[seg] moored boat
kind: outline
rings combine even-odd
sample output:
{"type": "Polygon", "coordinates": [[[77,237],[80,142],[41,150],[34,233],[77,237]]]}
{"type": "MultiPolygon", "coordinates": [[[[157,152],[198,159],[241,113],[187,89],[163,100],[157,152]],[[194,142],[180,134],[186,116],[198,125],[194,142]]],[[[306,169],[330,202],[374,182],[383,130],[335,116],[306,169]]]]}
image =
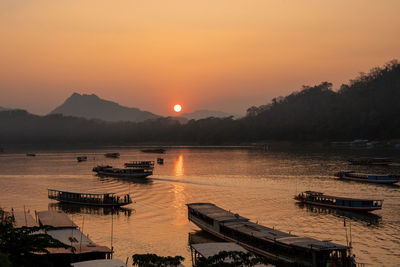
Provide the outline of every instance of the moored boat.
{"type": "Polygon", "coordinates": [[[270,228],[251,222],[246,218],[223,209],[211,203],[192,203],[188,205],[188,219],[202,229],[222,239],[239,244],[245,248],[256,253],[273,259],[291,263],[297,263],[301,265],[312,266],[328,266],[330,264],[338,266],[351,266],[349,254],[350,252],[350,247],[338,244],[328,241],[321,241],[307,237],[301,237],[297,236],[270,228]]]}
{"type": "Polygon", "coordinates": [[[400,176],[398,175],[389,175],[369,174],[357,173],[354,171],[341,171],[335,174],[339,179],[356,181],[372,183],[385,184],[392,184],[396,183],[400,181],[400,176]]]}
{"type": "Polygon", "coordinates": [[[125,167],[134,168],[141,168],[150,169],[154,169],[154,161],[133,161],[124,164],[125,167]]]}
{"type": "Polygon", "coordinates": [[[114,153],[105,153],[104,156],[110,158],[119,158],[120,157],[120,153],[116,152],[112,152],[114,153]]]}
{"type": "Polygon", "coordinates": [[[77,159],[78,163],[79,162],[87,161],[87,156],[78,156],[77,159]]]}
{"type": "Polygon", "coordinates": [[[165,153],[166,150],[161,148],[157,149],[145,149],[141,150],[141,152],[148,153],[161,153],[159,154],[165,153]]]}
{"type": "Polygon", "coordinates": [[[360,158],[358,159],[349,159],[348,161],[353,165],[362,165],[379,166],[385,166],[390,164],[394,162],[389,158],[360,158]]]}
{"type": "Polygon", "coordinates": [[[105,176],[113,177],[132,178],[145,178],[153,174],[152,169],[138,168],[115,168],[111,166],[105,165],[107,166],[100,166],[102,165],[95,167],[94,166],[93,171],[98,173],[98,175],[105,176]]]}
{"type": "Polygon", "coordinates": [[[365,199],[361,199],[341,197],[325,195],[320,192],[310,191],[306,191],[302,193],[295,196],[294,199],[302,203],[340,209],[346,210],[359,211],[370,211],[377,210],[381,209],[383,204],[383,200],[365,199]]]}
{"type": "Polygon", "coordinates": [[[132,203],[132,200],[129,194],[126,194],[123,196],[116,195],[116,193],[97,193],[79,192],[69,191],[54,189],[48,189],[48,198],[56,200],[62,203],[76,204],[93,206],[112,207],[120,207],[132,203]]]}

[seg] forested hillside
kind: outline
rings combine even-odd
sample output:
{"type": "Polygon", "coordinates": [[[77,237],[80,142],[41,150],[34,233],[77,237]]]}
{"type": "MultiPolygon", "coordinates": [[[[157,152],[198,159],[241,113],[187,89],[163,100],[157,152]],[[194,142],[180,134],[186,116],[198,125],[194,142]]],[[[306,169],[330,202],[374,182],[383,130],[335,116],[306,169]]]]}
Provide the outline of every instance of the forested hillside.
{"type": "Polygon", "coordinates": [[[60,115],[36,116],[20,110],[10,110],[0,112],[0,144],[32,144],[51,143],[59,144],[82,143],[141,143],[145,142],[191,144],[236,144],[269,140],[310,141],[348,140],[363,138],[371,140],[400,138],[400,65],[397,61],[393,61],[380,68],[374,68],[369,74],[362,74],[357,78],[346,85],[342,85],[337,92],[332,90],[332,84],[327,81],[315,86],[305,86],[299,91],[284,97],[274,98],[269,104],[258,107],[250,107],[245,118],[235,120],[231,117],[225,118],[212,118],[190,121],[186,124],[182,124],[170,118],[161,118],[139,122],[107,122],[99,120],[92,120],[60,115]]]}

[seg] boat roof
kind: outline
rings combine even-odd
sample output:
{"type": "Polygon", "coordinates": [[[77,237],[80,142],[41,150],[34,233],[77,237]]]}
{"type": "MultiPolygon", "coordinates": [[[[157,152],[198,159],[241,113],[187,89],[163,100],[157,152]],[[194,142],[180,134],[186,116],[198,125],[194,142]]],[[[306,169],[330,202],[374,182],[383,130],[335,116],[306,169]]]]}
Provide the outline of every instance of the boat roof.
{"type": "Polygon", "coordinates": [[[300,237],[258,224],[249,221],[249,219],[232,213],[222,209],[211,203],[189,203],[187,206],[217,221],[222,222],[224,226],[246,234],[252,236],[269,241],[269,242],[274,241],[290,246],[294,246],[319,251],[337,249],[347,249],[349,247],[327,241],[320,241],[316,239],[308,237],[300,237]]]}
{"type": "Polygon", "coordinates": [[[48,191],[54,191],[66,193],[77,194],[95,195],[113,195],[117,193],[111,192],[90,192],[92,193],[87,192],[83,192],[67,190],[57,189],[48,189],[48,191]]]}
{"type": "Polygon", "coordinates": [[[35,227],[40,225],[35,221],[33,217],[29,212],[19,211],[14,211],[10,213],[13,214],[14,218],[14,226],[15,228],[28,227],[35,227]]]}
{"type": "Polygon", "coordinates": [[[54,230],[48,230],[46,233],[52,237],[67,245],[69,245],[75,248],[74,252],[71,251],[71,249],[59,248],[48,248],[49,252],[55,254],[80,254],[97,252],[104,253],[112,253],[111,249],[105,246],[100,246],[95,243],[85,235],[81,231],[77,229],[56,229],[54,230]]]}
{"type": "Polygon", "coordinates": [[[213,242],[211,243],[207,243],[191,244],[191,247],[202,256],[206,258],[216,255],[221,252],[224,251],[229,252],[233,251],[237,251],[247,253],[248,251],[241,246],[235,243],[229,242],[213,242]]]}
{"type": "Polygon", "coordinates": [[[304,193],[311,195],[315,195],[325,197],[323,198],[334,199],[346,200],[355,201],[384,201],[380,199],[361,199],[355,198],[341,197],[337,196],[325,195],[325,194],[321,192],[311,191],[305,191],[304,193]]]}
{"type": "Polygon", "coordinates": [[[239,221],[248,221],[250,220],[246,218],[239,215],[223,209],[211,203],[190,203],[192,204],[187,204],[187,206],[192,208],[213,219],[220,222],[239,221]]]}
{"type": "Polygon", "coordinates": [[[67,215],[67,214],[62,211],[39,211],[41,212],[37,212],[37,214],[39,221],[41,225],[48,225],[57,228],[76,228],[77,226],[67,215]]]}
{"type": "Polygon", "coordinates": [[[118,259],[101,259],[99,260],[94,260],[86,261],[71,263],[72,267],[127,267],[127,266],[122,260],[118,259]]]}

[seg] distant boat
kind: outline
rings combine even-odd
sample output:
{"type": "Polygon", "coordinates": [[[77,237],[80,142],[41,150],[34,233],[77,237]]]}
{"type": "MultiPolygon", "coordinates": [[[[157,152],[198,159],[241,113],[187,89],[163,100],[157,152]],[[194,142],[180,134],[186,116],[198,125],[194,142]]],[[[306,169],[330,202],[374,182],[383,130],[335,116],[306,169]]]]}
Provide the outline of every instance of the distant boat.
{"type": "Polygon", "coordinates": [[[115,177],[136,178],[145,178],[153,174],[152,170],[143,168],[114,168],[111,166],[106,165],[108,166],[98,166],[93,168],[93,172],[97,172],[98,174],[99,175],[104,176],[115,177]]]}
{"type": "Polygon", "coordinates": [[[114,193],[99,193],[79,192],[67,191],[55,189],[48,189],[48,198],[56,200],[63,203],[76,204],[93,206],[112,207],[120,207],[132,203],[132,200],[129,194],[123,196],[119,196],[114,193]]]}
{"type": "Polygon", "coordinates": [[[369,174],[357,173],[354,171],[341,171],[335,174],[339,179],[356,181],[372,183],[385,184],[392,184],[396,183],[400,181],[400,176],[398,175],[387,175],[369,174]]]}
{"type": "Polygon", "coordinates": [[[350,247],[327,241],[321,241],[313,238],[298,236],[271,228],[249,221],[249,219],[221,208],[211,203],[191,203],[187,204],[188,210],[188,219],[203,230],[217,237],[227,241],[237,243],[246,249],[268,258],[285,262],[291,264],[297,264],[301,266],[328,266],[329,263],[336,263],[336,266],[352,266],[350,262],[350,247]]]}
{"type": "Polygon", "coordinates": [[[154,169],[154,161],[133,161],[124,164],[125,167],[134,168],[141,168],[150,169],[154,169]]]}
{"type": "Polygon", "coordinates": [[[356,165],[372,165],[383,166],[388,165],[392,163],[392,160],[389,158],[360,158],[358,159],[352,159],[348,160],[351,164],[356,165]]]}
{"type": "Polygon", "coordinates": [[[164,159],[162,158],[157,158],[157,163],[159,164],[163,164],[164,163],[164,159]]]}
{"type": "Polygon", "coordinates": [[[105,157],[112,158],[119,158],[120,157],[120,153],[116,152],[112,152],[114,153],[108,153],[104,154],[105,157]]]}
{"type": "Polygon", "coordinates": [[[78,156],[77,159],[78,163],[79,162],[87,161],[87,156],[78,156]]]}
{"type": "Polygon", "coordinates": [[[383,204],[383,200],[365,199],[361,199],[341,197],[325,195],[320,192],[310,191],[306,191],[296,196],[295,195],[294,199],[302,203],[327,207],[332,208],[347,210],[358,211],[370,211],[377,210],[381,209],[383,204]]]}
{"type": "Polygon", "coordinates": [[[141,150],[141,152],[148,153],[165,153],[166,150],[161,148],[157,149],[145,149],[141,150]]]}
{"type": "Polygon", "coordinates": [[[26,156],[33,157],[37,156],[36,155],[35,153],[26,153],[26,156]]]}

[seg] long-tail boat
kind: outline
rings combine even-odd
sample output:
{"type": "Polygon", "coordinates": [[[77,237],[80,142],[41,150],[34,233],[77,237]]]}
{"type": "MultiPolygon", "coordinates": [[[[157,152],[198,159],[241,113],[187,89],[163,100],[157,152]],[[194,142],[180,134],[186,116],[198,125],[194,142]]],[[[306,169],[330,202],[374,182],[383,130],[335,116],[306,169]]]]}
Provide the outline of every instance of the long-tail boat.
{"type": "Polygon", "coordinates": [[[98,175],[103,176],[115,177],[128,178],[145,178],[153,174],[153,173],[152,169],[140,168],[115,168],[111,166],[107,165],[104,166],[100,165],[98,166],[93,168],[93,172],[96,172],[98,175]]]}
{"type": "Polygon", "coordinates": [[[338,244],[328,241],[321,241],[313,238],[297,236],[258,224],[251,222],[246,218],[223,209],[211,203],[192,203],[188,205],[188,219],[202,229],[222,239],[236,243],[251,251],[269,258],[293,264],[294,263],[307,266],[339,266],[351,266],[350,257],[350,247],[338,244]]]}
{"type": "Polygon", "coordinates": [[[310,191],[306,191],[302,193],[295,196],[294,199],[302,203],[327,207],[332,208],[347,210],[358,211],[372,211],[381,209],[383,204],[383,200],[367,199],[361,199],[341,197],[325,195],[320,192],[310,191]]]}
{"type": "Polygon", "coordinates": [[[392,184],[396,183],[400,181],[400,176],[398,175],[390,175],[370,174],[357,173],[354,171],[341,171],[335,174],[339,179],[356,181],[363,182],[373,183],[384,184],[392,184]]]}
{"type": "Polygon", "coordinates": [[[48,189],[48,198],[56,200],[62,203],[76,204],[93,206],[112,207],[120,207],[132,203],[132,200],[129,194],[126,194],[123,196],[116,195],[116,193],[98,193],[80,192],[68,191],[56,189],[48,189]]]}

